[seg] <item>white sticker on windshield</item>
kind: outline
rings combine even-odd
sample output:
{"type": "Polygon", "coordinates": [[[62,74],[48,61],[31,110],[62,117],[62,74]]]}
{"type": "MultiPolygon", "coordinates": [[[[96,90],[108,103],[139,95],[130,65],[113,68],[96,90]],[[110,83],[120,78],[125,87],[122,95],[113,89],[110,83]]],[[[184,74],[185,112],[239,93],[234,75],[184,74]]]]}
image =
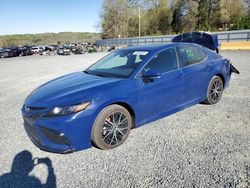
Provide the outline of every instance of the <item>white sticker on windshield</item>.
{"type": "Polygon", "coordinates": [[[148,53],[148,51],[135,51],[134,50],[133,55],[147,55],[148,53]]]}

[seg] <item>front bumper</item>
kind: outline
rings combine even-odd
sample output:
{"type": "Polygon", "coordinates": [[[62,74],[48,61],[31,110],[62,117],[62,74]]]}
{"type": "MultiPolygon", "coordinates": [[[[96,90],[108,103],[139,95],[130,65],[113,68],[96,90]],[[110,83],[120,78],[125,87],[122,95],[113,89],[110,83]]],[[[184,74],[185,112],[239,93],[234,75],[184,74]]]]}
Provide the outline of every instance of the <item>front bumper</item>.
{"type": "Polygon", "coordinates": [[[94,119],[91,117],[95,117],[87,113],[81,112],[74,114],[56,117],[41,117],[38,115],[32,114],[24,114],[25,109],[23,107],[22,112],[23,112],[24,126],[26,132],[31,141],[40,149],[46,151],[56,153],[70,153],[75,151],[89,148],[92,146],[91,141],[91,132],[94,119]]]}

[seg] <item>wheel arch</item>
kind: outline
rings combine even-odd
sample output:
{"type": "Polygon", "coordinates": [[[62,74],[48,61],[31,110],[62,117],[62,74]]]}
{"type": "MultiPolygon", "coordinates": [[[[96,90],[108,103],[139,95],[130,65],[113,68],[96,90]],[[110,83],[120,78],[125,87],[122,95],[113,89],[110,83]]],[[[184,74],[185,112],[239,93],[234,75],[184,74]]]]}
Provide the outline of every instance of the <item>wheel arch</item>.
{"type": "Polygon", "coordinates": [[[223,83],[223,88],[225,85],[225,79],[223,74],[219,73],[215,74],[215,76],[217,76],[221,78],[223,83]]]}
{"type": "Polygon", "coordinates": [[[137,113],[135,109],[134,109],[132,104],[131,104],[127,101],[121,98],[116,98],[118,99],[114,99],[112,100],[104,102],[106,103],[102,103],[102,105],[98,106],[98,107],[95,112],[96,116],[97,118],[97,116],[102,110],[108,106],[116,104],[117,105],[119,105],[125,108],[130,114],[132,118],[132,128],[135,128],[136,127],[136,123],[137,113]]]}
{"type": "Polygon", "coordinates": [[[125,102],[121,102],[117,101],[118,102],[114,102],[106,106],[113,105],[114,104],[119,105],[123,107],[127,110],[128,110],[128,111],[130,114],[132,118],[132,128],[135,128],[135,120],[136,116],[134,111],[132,107],[131,108],[131,104],[130,106],[129,104],[125,102]]]}

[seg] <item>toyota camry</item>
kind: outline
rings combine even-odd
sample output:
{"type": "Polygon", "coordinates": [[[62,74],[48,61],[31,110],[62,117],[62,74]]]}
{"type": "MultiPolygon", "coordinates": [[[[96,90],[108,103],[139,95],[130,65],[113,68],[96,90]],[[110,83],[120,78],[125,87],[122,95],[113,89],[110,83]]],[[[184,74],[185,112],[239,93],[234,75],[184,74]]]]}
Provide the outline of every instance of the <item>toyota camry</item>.
{"type": "Polygon", "coordinates": [[[39,148],[46,151],[61,153],[67,153],[88,148],[94,145],[101,149],[112,149],[122,144],[128,137],[131,130],[132,129],[172,114],[199,103],[215,104],[220,101],[223,92],[229,85],[231,74],[233,72],[240,73],[233,66],[228,59],[224,58],[207,45],[207,41],[203,43],[184,41],[180,40],[170,44],[160,45],[131,47],[115,51],[109,54],[85,70],[65,75],[50,81],[42,85],[29,94],[22,108],[25,129],[31,141],[39,148]]]}

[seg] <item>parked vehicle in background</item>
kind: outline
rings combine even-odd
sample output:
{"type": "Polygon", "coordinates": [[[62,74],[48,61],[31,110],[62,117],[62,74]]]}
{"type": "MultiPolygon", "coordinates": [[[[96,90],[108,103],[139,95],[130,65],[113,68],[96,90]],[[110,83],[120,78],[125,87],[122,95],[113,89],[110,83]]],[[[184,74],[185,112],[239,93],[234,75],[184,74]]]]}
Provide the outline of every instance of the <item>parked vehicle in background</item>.
{"type": "Polygon", "coordinates": [[[19,55],[19,56],[23,56],[32,55],[33,54],[31,50],[32,47],[27,45],[25,46],[19,46],[18,49],[19,53],[18,51],[19,55]]]}
{"type": "Polygon", "coordinates": [[[50,45],[46,45],[48,46],[45,46],[44,51],[51,51],[51,52],[55,50],[55,47],[50,45]]]}
{"type": "Polygon", "coordinates": [[[82,45],[78,44],[76,45],[72,47],[71,46],[72,53],[77,54],[84,54],[86,52],[86,48],[82,45]]]}
{"type": "Polygon", "coordinates": [[[14,57],[19,56],[20,52],[21,51],[17,48],[19,47],[11,47],[9,48],[5,48],[4,51],[5,49],[4,57],[14,57]]]}
{"type": "Polygon", "coordinates": [[[93,53],[97,52],[97,49],[94,47],[89,47],[88,49],[88,53],[93,53]]]}
{"type": "Polygon", "coordinates": [[[54,54],[62,55],[79,54],[99,52],[103,51],[103,47],[102,46],[98,46],[94,43],[71,43],[69,44],[65,44],[61,46],[51,44],[49,45],[39,46],[21,45],[5,48],[0,48],[0,58],[10,57],[23,56],[31,55],[35,54],[44,55],[56,55],[54,54]]]}
{"type": "Polygon", "coordinates": [[[27,45],[25,46],[15,46],[7,48],[2,48],[0,51],[0,57],[2,58],[9,57],[24,56],[28,55],[32,55],[31,48],[32,47],[27,45]]]}
{"type": "Polygon", "coordinates": [[[31,51],[33,54],[37,54],[43,51],[43,48],[41,47],[33,47],[32,46],[31,51]]]}
{"type": "Polygon", "coordinates": [[[57,50],[57,54],[60,55],[70,55],[71,54],[71,50],[70,47],[66,46],[61,46],[63,47],[59,47],[57,50]]]}
{"type": "Polygon", "coordinates": [[[54,53],[54,49],[56,49],[52,46],[45,46],[42,52],[41,50],[39,53],[39,55],[50,55],[54,53]]]}
{"type": "Polygon", "coordinates": [[[91,44],[87,46],[87,49],[88,53],[92,53],[97,52],[96,46],[92,44],[91,44]]]}
{"type": "Polygon", "coordinates": [[[113,50],[115,50],[115,46],[108,46],[107,49],[108,53],[109,52],[113,50]]]}
{"type": "Polygon", "coordinates": [[[4,58],[6,54],[5,51],[5,49],[1,48],[0,49],[0,58],[4,58]]]}
{"type": "Polygon", "coordinates": [[[129,47],[126,45],[117,45],[116,47],[115,45],[115,50],[125,48],[129,47]]]}

